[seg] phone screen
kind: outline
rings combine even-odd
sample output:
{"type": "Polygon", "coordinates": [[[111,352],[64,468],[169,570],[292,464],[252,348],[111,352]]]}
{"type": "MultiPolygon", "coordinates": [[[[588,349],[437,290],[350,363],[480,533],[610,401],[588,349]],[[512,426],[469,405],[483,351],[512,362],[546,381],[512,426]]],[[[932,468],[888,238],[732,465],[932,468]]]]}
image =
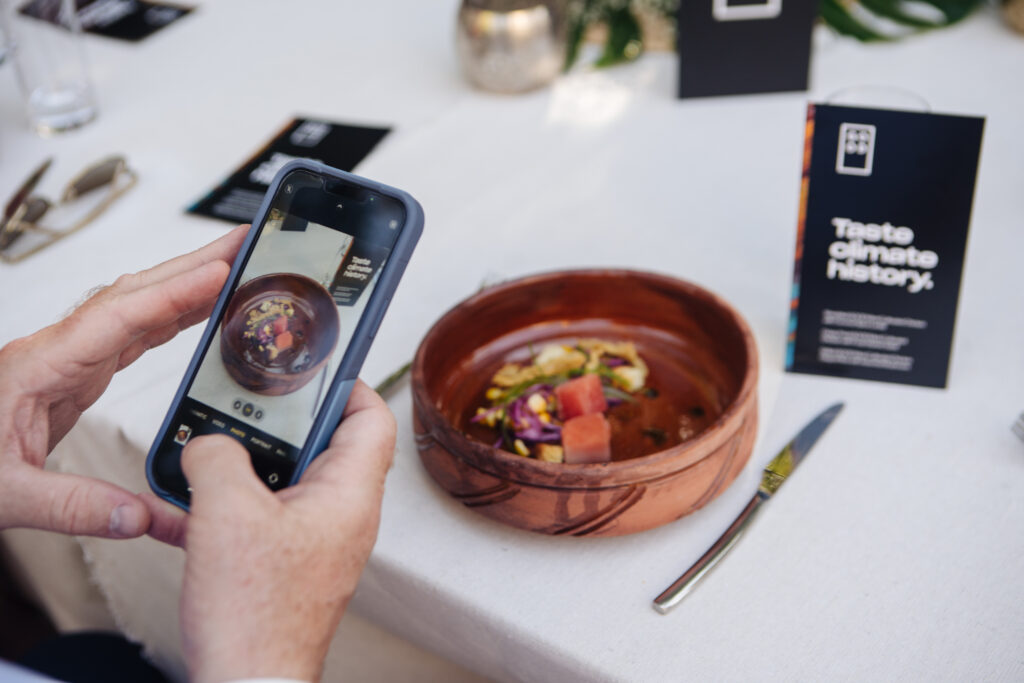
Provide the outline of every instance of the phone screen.
{"type": "Polygon", "coordinates": [[[158,486],[188,501],[187,483],[180,468],[180,453],[189,440],[203,434],[220,433],[233,436],[249,450],[256,473],[274,490],[288,485],[303,447],[406,218],[404,207],[398,199],[299,169],[282,180],[253,243],[230,298],[216,320],[216,328],[154,457],[152,472],[158,486]]]}

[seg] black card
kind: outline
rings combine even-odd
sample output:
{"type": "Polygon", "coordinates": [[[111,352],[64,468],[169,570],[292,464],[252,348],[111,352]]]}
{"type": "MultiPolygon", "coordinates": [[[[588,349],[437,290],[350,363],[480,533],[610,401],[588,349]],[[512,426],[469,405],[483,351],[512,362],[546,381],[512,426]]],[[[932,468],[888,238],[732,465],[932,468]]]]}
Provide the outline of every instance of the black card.
{"type": "MultiPolygon", "coordinates": [[[[83,31],[108,37],[135,42],[145,38],[192,11],[193,7],[175,4],[142,0],[77,0],[78,18],[83,31]]],[[[21,12],[26,15],[50,21],[55,18],[51,0],[33,0],[21,7],[21,12]]]]}
{"type": "Polygon", "coordinates": [[[339,124],[320,120],[299,118],[293,120],[265,146],[211,192],[188,208],[188,212],[236,223],[249,223],[256,216],[267,188],[279,169],[294,158],[308,158],[345,171],[352,171],[388,133],[390,129],[339,124]]]}
{"type": "Polygon", "coordinates": [[[343,259],[336,273],[329,290],[338,306],[354,306],[388,256],[390,250],[373,244],[355,240],[343,259]]]}
{"type": "Polygon", "coordinates": [[[679,94],[681,98],[786,91],[807,90],[811,45],[811,34],[818,7],[817,0],[685,0],[680,3],[677,30],[677,44],[679,56],[679,94]]]}
{"type": "Polygon", "coordinates": [[[945,388],[983,129],[984,118],[822,105],[809,105],[787,366],[792,371],[945,388]]]}

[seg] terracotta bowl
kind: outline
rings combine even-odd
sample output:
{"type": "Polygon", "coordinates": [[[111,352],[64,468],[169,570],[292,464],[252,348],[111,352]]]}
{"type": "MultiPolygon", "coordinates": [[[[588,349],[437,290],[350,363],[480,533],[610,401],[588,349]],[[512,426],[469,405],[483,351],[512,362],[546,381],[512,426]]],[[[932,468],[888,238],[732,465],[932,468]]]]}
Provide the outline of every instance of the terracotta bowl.
{"type": "Polygon", "coordinates": [[[244,388],[263,395],[284,395],[300,389],[318,373],[332,353],[339,337],[339,320],[335,302],[324,287],[311,278],[291,273],[276,273],[256,277],[246,282],[238,288],[228,305],[221,328],[220,348],[222,360],[229,375],[244,388]],[[293,323],[295,330],[293,347],[279,356],[276,362],[268,363],[248,349],[244,337],[249,311],[274,298],[286,298],[292,301],[295,312],[293,323]]]}
{"type": "Polygon", "coordinates": [[[540,274],[490,288],[458,304],[435,323],[419,346],[412,368],[414,427],[420,456],[428,472],[449,494],[477,512],[512,526],[548,534],[615,536],[649,529],[682,517],[710,502],[733,481],[750,457],[757,425],[757,356],[754,339],[746,323],[730,305],[708,291],[687,282],[648,273],[617,270],[581,270],[540,274]],[[636,457],[597,464],[546,463],[495,448],[489,440],[471,434],[476,426],[468,422],[482,398],[493,372],[505,362],[527,359],[529,346],[583,337],[632,340],[650,367],[648,386],[655,387],[668,408],[683,422],[700,408],[704,421],[699,432],[676,445],[636,457]]]}

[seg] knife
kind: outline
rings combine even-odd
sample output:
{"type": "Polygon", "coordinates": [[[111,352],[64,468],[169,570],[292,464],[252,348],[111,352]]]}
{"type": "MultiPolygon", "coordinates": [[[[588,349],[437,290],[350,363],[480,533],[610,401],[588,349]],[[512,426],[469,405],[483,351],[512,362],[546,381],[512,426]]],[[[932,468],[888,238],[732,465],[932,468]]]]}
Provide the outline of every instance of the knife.
{"type": "Polygon", "coordinates": [[[661,614],[666,614],[683,600],[694,587],[734,546],[751,523],[760,509],[776,492],[782,484],[800,463],[843,408],[844,403],[838,403],[825,410],[804,427],[773,459],[764,470],[758,491],[731,525],[701,558],[653,601],[653,608],[661,614]]]}

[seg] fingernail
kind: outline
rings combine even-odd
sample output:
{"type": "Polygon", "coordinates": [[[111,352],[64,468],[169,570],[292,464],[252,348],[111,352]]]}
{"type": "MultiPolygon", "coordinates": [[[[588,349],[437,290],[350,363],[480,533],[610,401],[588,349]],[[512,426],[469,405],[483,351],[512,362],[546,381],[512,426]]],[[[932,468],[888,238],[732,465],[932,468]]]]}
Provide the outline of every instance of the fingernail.
{"type": "Polygon", "coordinates": [[[114,508],[111,513],[109,527],[111,535],[121,537],[134,537],[141,534],[141,521],[139,512],[136,507],[128,504],[121,504],[114,508]]]}

